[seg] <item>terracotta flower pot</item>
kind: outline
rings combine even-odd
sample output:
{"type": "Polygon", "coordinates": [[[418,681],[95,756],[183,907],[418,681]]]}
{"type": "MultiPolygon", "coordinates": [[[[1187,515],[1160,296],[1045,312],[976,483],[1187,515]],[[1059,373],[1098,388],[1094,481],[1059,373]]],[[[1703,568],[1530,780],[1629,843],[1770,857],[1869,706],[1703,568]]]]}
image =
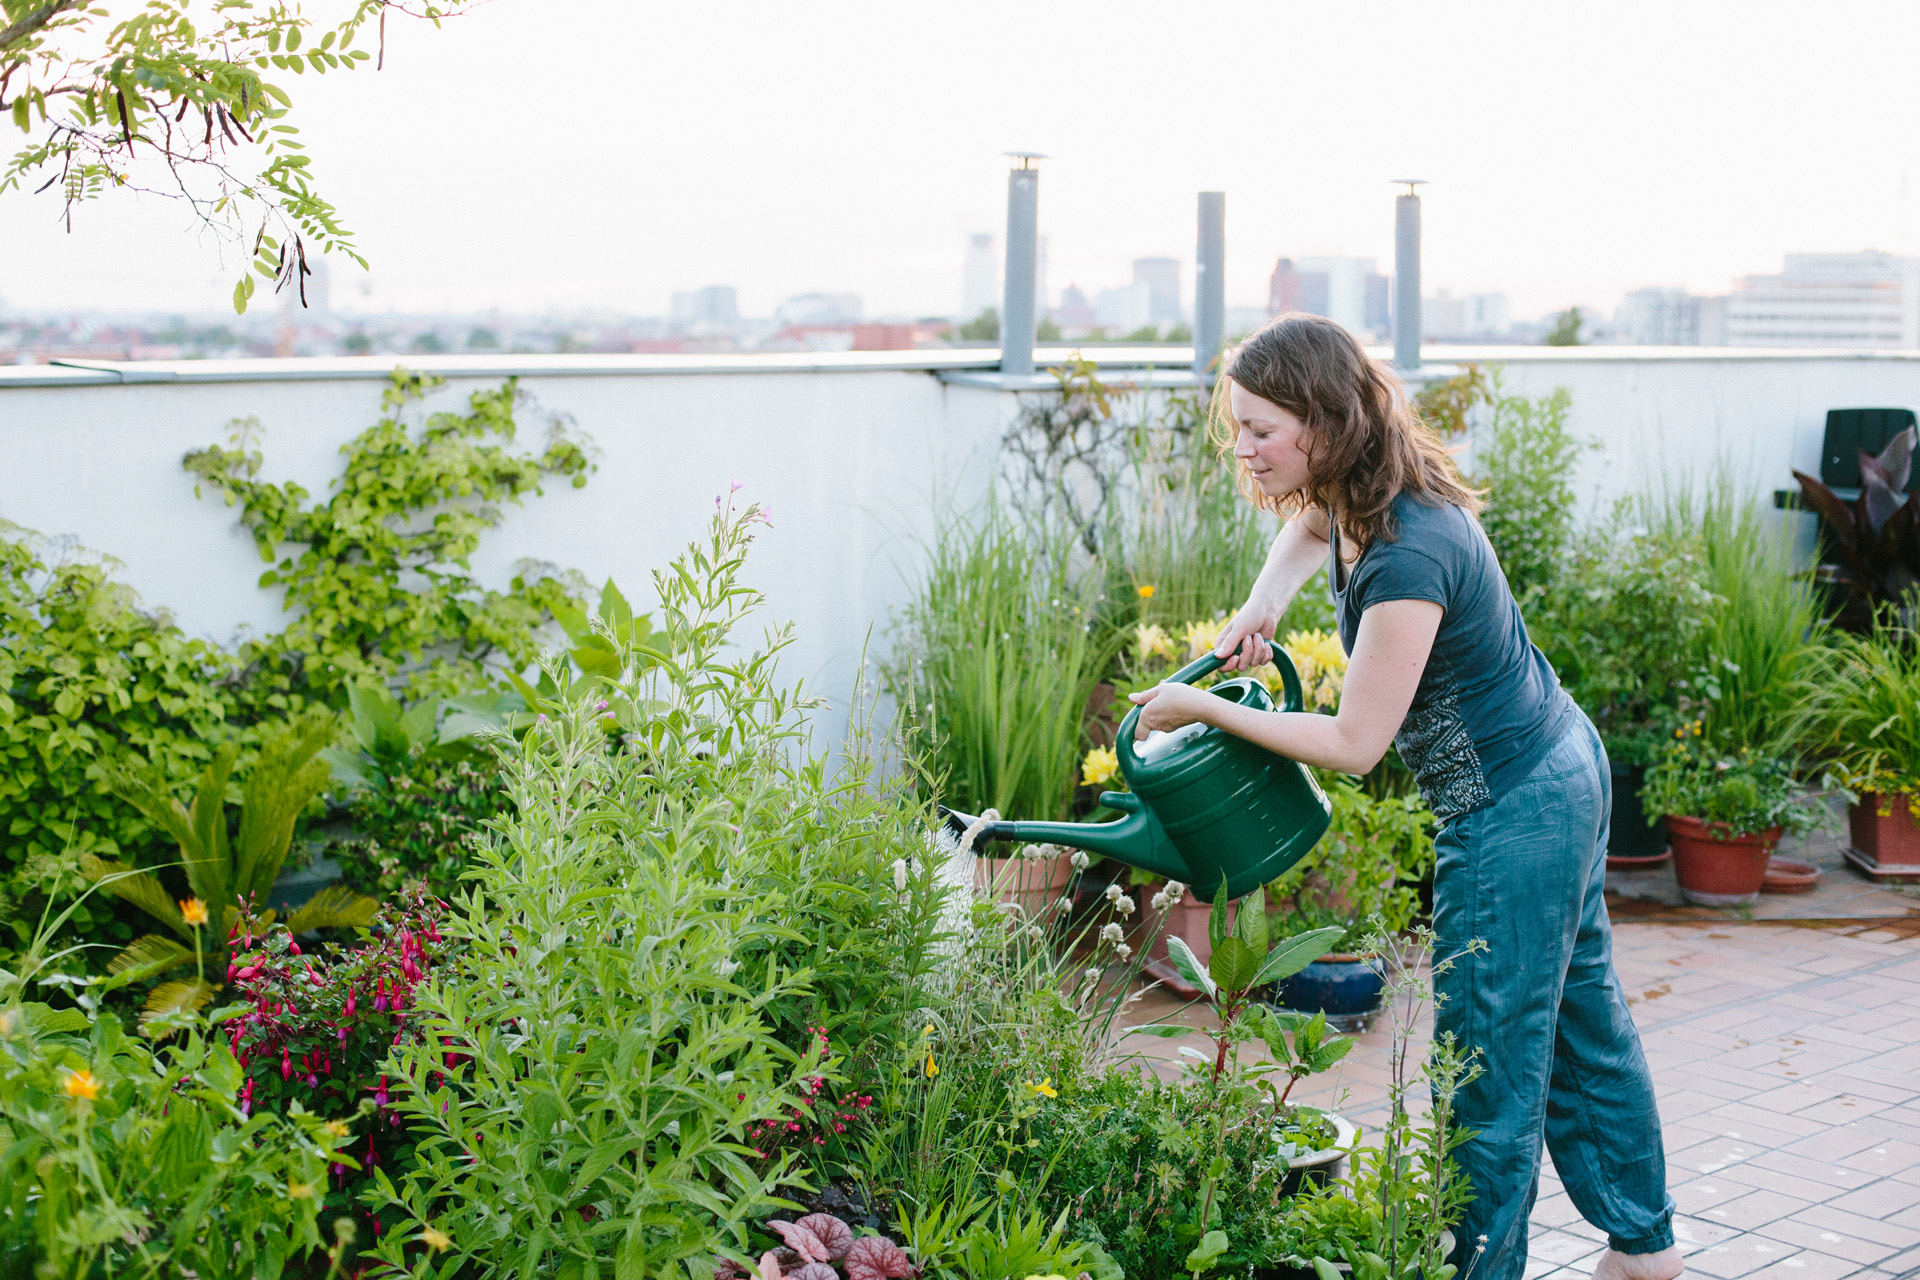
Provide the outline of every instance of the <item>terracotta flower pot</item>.
{"type": "Polygon", "coordinates": [[[1916,821],[1912,802],[1915,798],[1902,795],[1890,796],[1863,793],[1859,802],[1849,808],[1849,820],[1852,845],[1878,867],[1890,867],[1920,871],[1920,822],[1916,821]]]}
{"type": "Polygon", "coordinates": [[[1668,815],[1667,822],[1676,875],[1683,897],[1697,905],[1720,906],[1747,904],[1756,900],[1764,882],[1773,847],[1783,834],[1781,826],[1729,838],[1724,824],[1710,824],[1691,817],[1668,815]]]}
{"type": "Polygon", "coordinates": [[[992,891],[1000,901],[1015,903],[1029,917],[1037,915],[1063,896],[1073,874],[1071,851],[1060,849],[1056,852],[1037,857],[979,858],[976,862],[976,886],[983,891],[992,891]]]}

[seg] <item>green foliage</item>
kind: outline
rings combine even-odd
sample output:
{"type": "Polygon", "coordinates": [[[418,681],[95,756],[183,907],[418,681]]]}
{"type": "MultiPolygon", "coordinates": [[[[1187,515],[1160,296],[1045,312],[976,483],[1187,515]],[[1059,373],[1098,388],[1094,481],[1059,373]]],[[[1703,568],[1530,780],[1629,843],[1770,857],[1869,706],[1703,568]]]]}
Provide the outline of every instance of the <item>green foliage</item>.
{"type": "Polygon", "coordinates": [[[1706,701],[1705,733],[1715,748],[1725,752],[1747,751],[1769,757],[1793,757],[1802,745],[1824,685],[1818,602],[1811,584],[1794,570],[1788,532],[1728,474],[1722,471],[1703,487],[1677,487],[1658,498],[1641,499],[1646,526],[1673,545],[1695,538],[1706,567],[1705,586],[1716,599],[1691,658],[1700,675],[1699,690],[1706,701]]]}
{"type": "MultiPolygon", "coordinates": [[[[1276,519],[1245,501],[1236,488],[1232,461],[1209,442],[1206,402],[1197,395],[1176,395],[1126,431],[1127,468],[1124,491],[1137,500],[1111,503],[1105,545],[1113,550],[1107,594],[1116,602],[1114,625],[1138,622],[1171,625],[1197,618],[1216,618],[1237,607],[1261,569],[1278,526],[1276,519]],[[1126,611],[1136,606],[1138,618],[1129,618],[1126,611]]],[[[1312,623],[1290,619],[1290,626],[1305,627],[1312,623]]],[[[1315,593],[1303,588],[1301,598],[1312,599],[1315,593]]]]}
{"type": "Polygon", "coordinates": [[[176,1015],[168,1024],[175,1036],[163,1047],[151,1047],[126,1034],[117,1016],[99,1013],[93,995],[82,992],[83,1009],[57,1010],[22,999],[27,986],[44,973],[44,929],[19,973],[0,971],[0,1270],[9,1275],[172,1277],[184,1274],[227,1280],[279,1275],[286,1263],[322,1246],[317,1220],[328,1164],[352,1161],[341,1149],[347,1127],[326,1124],[293,1102],[285,1115],[246,1112],[237,1104],[243,1074],[218,1029],[195,1017],[176,1015]]]}
{"type": "Polygon", "coordinates": [[[1096,600],[1071,566],[1071,548],[1038,535],[995,502],[971,522],[948,521],[938,530],[919,593],[904,618],[903,652],[889,679],[897,699],[908,709],[912,745],[940,767],[936,788],[943,804],[976,814],[989,807],[1024,820],[1058,820],[1068,816],[1083,739],[1083,720],[1093,688],[1108,667],[1114,643],[1092,619],[1096,600]]]}
{"type": "Polygon", "coordinates": [[[1494,398],[1493,384],[1487,371],[1477,364],[1467,363],[1452,377],[1425,383],[1414,397],[1414,407],[1421,420],[1443,438],[1459,437],[1471,429],[1473,416],[1481,404],[1489,402],[1494,398]]]}
{"type": "MultiPolygon", "coordinates": [[[[1215,1155],[1214,1129],[1222,1118],[1216,1094],[1202,1081],[1166,1082],[1128,1066],[1108,1072],[1074,1095],[1044,1104],[1029,1126],[1034,1144],[1009,1166],[1009,1178],[1030,1190],[1043,1214],[1070,1213],[1075,1237],[1098,1246],[1129,1277],[1171,1277],[1187,1269],[1186,1261],[1211,1232],[1224,1233],[1227,1245],[1208,1264],[1217,1270],[1267,1264],[1281,1252],[1275,1247],[1287,1203],[1282,1194],[1294,1148],[1279,1145],[1272,1113],[1245,1109],[1228,1115],[1215,1155]],[[1213,1194],[1205,1228],[1201,1222],[1211,1181],[1213,1194]],[[1206,1176],[1216,1159],[1223,1166],[1214,1180],[1206,1176]]],[[[1331,1145],[1331,1127],[1317,1114],[1317,1146],[1331,1145]]]]}
{"type": "Polygon", "coordinates": [[[1920,508],[1908,493],[1913,457],[1920,435],[1912,426],[1894,436],[1876,457],[1860,452],[1862,491],[1850,505],[1821,481],[1795,470],[1804,503],[1820,516],[1823,528],[1822,552],[1835,558],[1820,568],[1819,577],[1839,599],[1835,624],[1853,631],[1869,631],[1878,625],[1881,612],[1890,606],[1910,629],[1920,607],[1920,508]]]}
{"type": "MultiPolygon", "coordinates": [[[[291,100],[284,88],[261,74],[271,69],[300,75],[352,69],[372,56],[351,46],[369,21],[376,21],[384,44],[385,0],[350,0],[338,22],[318,24],[295,7],[216,6],[210,14],[192,14],[177,0],[146,0],[130,13],[74,0],[0,0],[0,98],[0,106],[29,140],[0,173],[0,195],[52,170],[70,219],[75,205],[113,189],[184,195],[201,221],[239,241],[257,224],[253,256],[256,275],[300,288],[309,272],[302,233],[324,252],[338,251],[365,267],[333,207],[320,197],[312,182],[309,159],[289,119],[291,100]],[[286,245],[267,234],[279,228],[286,245]]],[[[465,8],[465,3],[420,5],[407,11],[436,22],[465,8]]],[[[234,290],[235,311],[245,311],[255,278],[244,274],[234,290]]]]}
{"type": "Polygon", "coordinates": [[[1285,937],[1335,926],[1343,932],[1330,951],[1352,952],[1364,933],[1378,925],[1397,933],[1411,925],[1421,909],[1418,886],[1432,875],[1434,817],[1416,793],[1375,797],[1349,776],[1324,772],[1319,775],[1333,809],[1328,833],[1305,858],[1267,887],[1275,901],[1286,905],[1278,927],[1285,937]]]}
{"type": "MultiPolygon", "coordinates": [[[[793,766],[802,700],[772,682],[783,630],[756,652],[734,653],[731,644],[758,597],[738,580],[757,509],[721,511],[710,538],[657,578],[664,622],[653,650],[624,650],[620,685],[630,717],[621,751],[608,751],[603,710],[583,702],[532,726],[507,765],[516,813],[487,845],[446,927],[452,959],[415,995],[424,1041],[396,1050],[396,1107],[417,1136],[416,1165],[381,1181],[384,1202],[410,1219],[384,1236],[378,1255],[403,1269],[418,1259],[416,1223],[449,1236],[448,1263],[549,1274],[703,1274],[717,1255],[745,1261],[748,1222],[776,1209],[775,1190],[796,1173],[787,1155],[760,1166],[745,1139],[750,1127],[796,1109],[809,1081],[837,1075],[810,1034],[801,1049],[780,1042],[772,1012],[807,1000],[811,975],[784,963],[785,948],[805,949],[822,903],[791,902],[779,892],[771,855],[812,829],[842,798],[818,768],[793,766]],[[470,1060],[448,1060],[442,1039],[470,1060]]],[[[881,867],[868,867],[867,887],[890,884],[881,867]]]]}
{"type": "Polygon", "coordinates": [[[1580,334],[1584,319],[1580,308],[1576,306],[1555,315],[1553,327],[1544,339],[1545,345],[1561,347],[1583,345],[1580,334]]]}
{"type": "MultiPolygon", "coordinates": [[[[328,770],[318,753],[337,731],[333,715],[321,708],[265,732],[258,760],[244,784],[236,829],[229,831],[226,797],[239,749],[222,746],[198,780],[190,807],[179,803],[163,776],[127,768],[108,775],[105,783],[176,841],[187,890],[204,915],[191,921],[157,874],[83,854],[82,870],[108,892],[137,907],[176,936],[173,940],[153,933],[139,938],[110,963],[112,971],[131,977],[157,976],[194,963],[195,979],[166,982],[153,991],[146,1006],[149,1016],[187,1007],[197,1009],[216,994],[221,984],[206,978],[207,970],[225,967],[225,941],[243,920],[273,921],[274,912],[260,910],[286,858],[296,820],[327,786],[328,770]]],[[[288,917],[287,926],[292,932],[368,923],[377,905],[372,900],[336,889],[322,892],[288,917]]]]}
{"type": "Polygon", "coordinates": [[[1822,749],[1834,759],[1849,788],[1882,796],[1920,796],[1920,652],[1911,633],[1884,626],[1866,635],[1835,635],[1834,652],[1826,692],[1819,705],[1818,739],[1822,749]]]}
{"type": "Polygon", "coordinates": [[[989,342],[998,340],[1000,335],[1000,319],[997,308],[987,307],[978,316],[962,324],[952,331],[955,338],[962,341],[989,342]]]}
{"type": "Polygon", "coordinates": [[[529,666],[540,650],[537,633],[557,606],[581,606],[559,579],[517,577],[505,593],[482,587],[472,575],[470,559],[486,530],[500,523],[499,502],[520,502],[556,477],[581,487],[594,467],[584,445],[555,421],[541,453],[515,453],[516,411],[525,406],[515,380],[469,395],[467,412],[429,413],[417,437],[400,417],[406,406],[444,383],[443,379],[396,370],[383,397],[384,418],[341,449],[347,463],[327,502],[308,504],[308,491],[292,481],[277,485],[256,478],[264,462],[252,420],[238,423],[231,449],[214,446],[187,454],[185,468],[239,511],[269,568],[259,585],[282,587],[292,620],[286,631],[244,647],[268,705],[294,706],[306,699],[341,706],[351,682],[405,675],[418,691],[462,694],[492,684],[502,670],[529,666]]]}
{"type": "MultiPolygon", "coordinates": [[[[235,736],[233,696],[222,682],[233,672],[233,662],[215,647],[186,637],[165,616],[143,612],[131,590],[112,581],[105,566],[77,559],[48,559],[38,539],[15,526],[0,523],[0,833],[0,914],[12,936],[0,932],[0,958],[25,945],[44,904],[81,889],[80,854],[148,863],[164,835],[139,809],[102,786],[103,775],[139,762],[176,787],[206,766],[215,744],[235,736]]],[[[84,900],[68,917],[73,941],[95,944],[122,944],[133,937],[130,925],[101,900],[84,900]]]]}
{"type": "Polygon", "coordinates": [[[1569,693],[1593,720],[1614,763],[1650,765],[1675,727],[1700,712],[1706,695],[1701,686],[1707,632],[1724,601],[1707,586],[1711,573],[1704,545],[1696,535],[1673,529],[1654,531],[1631,524],[1623,508],[1608,521],[1577,536],[1551,587],[1533,600],[1526,616],[1530,635],[1548,657],[1569,693]]]}
{"type": "Polygon", "coordinates": [[[1550,586],[1570,538],[1576,513],[1573,468],[1585,444],[1567,427],[1572,398],[1564,387],[1538,400],[1502,394],[1497,376],[1490,383],[1488,420],[1474,439],[1474,482],[1487,491],[1486,506],[1479,517],[1517,599],[1527,608],[1531,595],[1550,586]]]}
{"type": "Polygon", "coordinates": [[[1680,730],[1659,762],[1648,773],[1641,797],[1650,823],[1665,814],[1691,817],[1710,824],[1727,837],[1753,834],[1779,826],[1796,835],[1817,827],[1825,812],[1820,802],[1803,791],[1784,762],[1745,749],[1722,754],[1700,738],[1698,723],[1680,730]]]}

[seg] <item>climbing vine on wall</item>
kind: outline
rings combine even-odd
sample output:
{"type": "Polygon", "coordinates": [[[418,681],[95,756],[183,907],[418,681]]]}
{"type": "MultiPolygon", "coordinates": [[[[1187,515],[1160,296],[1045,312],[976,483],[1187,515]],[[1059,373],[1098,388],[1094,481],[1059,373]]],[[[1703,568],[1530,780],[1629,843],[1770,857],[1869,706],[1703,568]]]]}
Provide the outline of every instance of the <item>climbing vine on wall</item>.
{"type": "Polygon", "coordinates": [[[302,485],[259,479],[264,460],[257,420],[238,420],[229,447],[213,446],[187,454],[184,465],[198,480],[196,492],[209,488],[240,509],[240,519],[269,565],[259,585],[284,588],[286,610],[294,615],[285,631],[242,647],[255,699],[280,708],[310,699],[343,706],[346,684],[357,678],[407,676],[413,695],[463,692],[493,681],[500,666],[523,668],[538,656],[538,631],[559,602],[581,607],[569,579],[526,570],[503,592],[478,583],[469,562],[485,531],[500,523],[503,502],[517,503],[555,479],[583,487],[595,466],[587,443],[561,419],[552,420],[540,452],[516,451],[517,414],[532,408],[514,380],[470,394],[465,411],[431,412],[416,430],[402,417],[407,407],[445,383],[442,378],[396,369],[383,396],[381,420],[344,446],[345,466],[326,501],[313,501],[302,485]]]}

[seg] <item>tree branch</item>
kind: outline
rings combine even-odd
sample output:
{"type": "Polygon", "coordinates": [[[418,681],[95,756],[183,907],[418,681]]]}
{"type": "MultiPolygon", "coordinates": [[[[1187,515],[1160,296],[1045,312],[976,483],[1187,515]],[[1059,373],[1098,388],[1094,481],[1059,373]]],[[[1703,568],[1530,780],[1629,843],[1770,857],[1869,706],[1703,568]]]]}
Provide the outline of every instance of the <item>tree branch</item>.
{"type": "Polygon", "coordinates": [[[29,13],[11,25],[0,30],[0,53],[9,50],[47,25],[50,21],[64,12],[81,8],[87,0],[53,0],[40,9],[29,13]]]}

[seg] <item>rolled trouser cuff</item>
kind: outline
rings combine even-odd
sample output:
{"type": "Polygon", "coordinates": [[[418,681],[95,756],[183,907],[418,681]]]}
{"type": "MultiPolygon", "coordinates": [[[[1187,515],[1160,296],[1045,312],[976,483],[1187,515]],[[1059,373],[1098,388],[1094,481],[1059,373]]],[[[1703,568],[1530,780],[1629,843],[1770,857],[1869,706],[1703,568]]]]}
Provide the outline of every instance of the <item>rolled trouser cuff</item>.
{"type": "Polygon", "coordinates": [[[1609,1247],[1616,1252],[1629,1255],[1639,1255],[1657,1253],[1673,1247],[1676,1243],[1669,1221],[1664,1221],[1654,1233],[1634,1239],[1624,1239],[1609,1235],[1609,1247]]]}

